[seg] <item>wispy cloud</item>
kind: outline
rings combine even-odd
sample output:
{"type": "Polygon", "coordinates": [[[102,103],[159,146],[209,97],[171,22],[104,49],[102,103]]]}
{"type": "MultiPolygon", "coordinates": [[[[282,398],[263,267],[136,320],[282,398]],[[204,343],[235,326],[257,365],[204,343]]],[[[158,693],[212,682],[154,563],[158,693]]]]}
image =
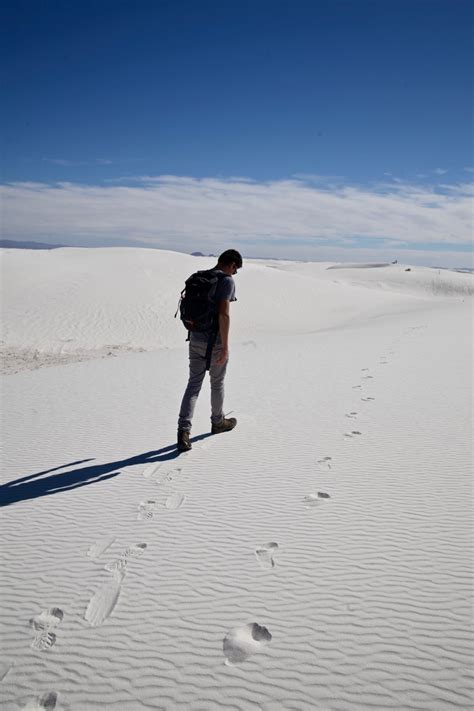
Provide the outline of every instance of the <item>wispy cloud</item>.
{"type": "Polygon", "coordinates": [[[437,175],[443,175],[447,173],[449,171],[446,169],[440,168],[436,168],[433,172],[437,175]]]}
{"type": "Polygon", "coordinates": [[[37,183],[14,183],[1,186],[3,205],[3,234],[7,238],[49,240],[101,244],[110,239],[127,244],[138,243],[191,252],[198,244],[200,249],[215,252],[223,244],[255,246],[260,254],[284,250],[288,258],[304,250],[306,255],[319,248],[368,247],[389,249],[404,246],[415,250],[418,245],[429,245],[431,250],[470,250],[472,230],[472,183],[430,187],[391,181],[368,187],[344,185],[323,186],[312,180],[294,179],[260,182],[240,178],[196,178],[164,175],[137,177],[126,184],[84,185],[68,182],[51,184],[37,183]]]}
{"type": "Polygon", "coordinates": [[[51,163],[57,165],[70,167],[81,166],[106,165],[111,165],[113,161],[103,158],[99,158],[87,161],[75,161],[67,159],[57,158],[43,158],[43,161],[51,163]]]}
{"type": "Polygon", "coordinates": [[[297,180],[301,180],[310,184],[317,184],[322,186],[331,187],[335,185],[343,184],[346,180],[345,176],[331,175],[333,176],[326,175],[322,175],[310,173],[294,173],[291,177],[297,180]]]}

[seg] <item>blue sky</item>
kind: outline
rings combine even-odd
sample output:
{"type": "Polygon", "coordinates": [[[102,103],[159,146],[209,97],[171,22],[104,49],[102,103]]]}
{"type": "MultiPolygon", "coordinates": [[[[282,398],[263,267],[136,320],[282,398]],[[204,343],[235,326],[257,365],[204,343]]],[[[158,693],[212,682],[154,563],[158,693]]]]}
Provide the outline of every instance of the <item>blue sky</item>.
{"type": "Polygon", "coordinates": [[[4,4],[2,52],[5,71],[2,130],[2,180],[5,190],[4,236],[11,238],[53,239],[76,244],[140,243],[187,251],[211,246],[212,210],[226,210],[225,192],[229,201],[229,224],[226,230],[225,214],[216,222],[225,236],[255,252],[291,257],[320,258],[319,248],[341,250],[379,251],[386,240],[412,252],[467,253],[469,185],[473,176],[472,135],[472,2],[464,0],[341,0],[163,1],[83,0],[79,2],[18,0],[4,4]],[[387,191],[398,211],[387,231],[382,218],[378,236],[350,211],[337,233],[331,234],[332,209],[345,210],[347,191],[366,209],[368,222],[387,208],[387,191]],[[287,229],[258,219],[256,207],[262,199],[264,212],[279,206],[278,194],[291,213],[290,195],[306,214],[312,229],[287,229]],[[124,193],[137,222],[117,223],[107,211],[124,193]],[[183,206],[182,223],[163,218],[163,191],[172,185],[174,206],[183,206]],[[427,240],[431,227],[417,235],[420,225],[435,218],[433,210],[444,218],[438,226],[447,236],[427,240]],[[97,230],[77,219],[77,213],[87,208],[87,198],[96,211],[97,230]],[[395,227],[416,205],[422,209],[416,216],[411,237],[409,226],[401,226],[398,241],[395,227]],[[139,221],[148,198],[157,196],[149,205],[156,227],[154,232],[139,221]],[[254,223],[243,220],[256,213],[254,223]],[[382,198],[374,212],[374,198],[382,198]]]}

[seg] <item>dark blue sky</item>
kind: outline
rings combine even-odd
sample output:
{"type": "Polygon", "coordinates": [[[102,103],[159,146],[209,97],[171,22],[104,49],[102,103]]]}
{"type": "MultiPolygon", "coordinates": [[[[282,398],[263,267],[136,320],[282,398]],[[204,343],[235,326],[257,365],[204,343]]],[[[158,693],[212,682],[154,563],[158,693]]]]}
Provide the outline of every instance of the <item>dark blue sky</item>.
{"type": "Polygon", "coordinates": [[[386,172],[404,180],[428,182],[433,180],[466,181],[472,162],[472,1],[463,0],[333,0],[329,1],[275,0],[230,1],[106,0],[17,0],[4,4],[2,49],[4,70],[2,148],[3,180],[98,182],[128,176],[172,174],[182,176],[246,176],[257,180],[280,179],[297,173],[344,177],[347,181],[359,183],[381,180],[386,172]]]}

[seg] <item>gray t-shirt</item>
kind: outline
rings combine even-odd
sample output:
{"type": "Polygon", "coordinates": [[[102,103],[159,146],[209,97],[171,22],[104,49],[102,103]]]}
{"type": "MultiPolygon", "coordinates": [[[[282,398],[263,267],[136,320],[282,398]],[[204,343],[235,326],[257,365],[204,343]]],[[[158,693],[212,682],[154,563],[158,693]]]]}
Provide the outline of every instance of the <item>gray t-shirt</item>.
{"type": "MultiPolygon", "coordinates": [[[[216,297],[215,295],[216,304],[218,305],[222,299],[230,301],[236,301],[235,292],[235,283],[231,275],[225,275],[219,278],[218,284],[216,288],[216,297]]],[[[209,335],[205,333],[193,332],[190,335],[190,339],[196,342],[207,342],[209,338],[209,335]]],[[[220,274],[225,274],[220,270],[214,270],[220,274]]],[[[220,341],[220,337],[218,334],[216,343],[220,341]]]]}
{"type": "MultiPolygon", "coordinates": [[[[219,304],[220,300],[225,299],[231,301],[235,301],[235,283],[231,275],[225,275],[220,278],[216,290],[216,303],[219,304]]],[[[220,270],[216,270],[217,273],[222,274],[224,273],[220,270]]]]}

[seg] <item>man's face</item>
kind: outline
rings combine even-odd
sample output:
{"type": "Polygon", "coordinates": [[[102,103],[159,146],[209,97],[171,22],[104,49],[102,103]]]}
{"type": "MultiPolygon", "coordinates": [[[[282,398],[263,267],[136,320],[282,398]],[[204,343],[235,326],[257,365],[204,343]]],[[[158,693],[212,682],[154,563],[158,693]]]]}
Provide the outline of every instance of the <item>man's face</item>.
{"type": "Polygon", "coordinates": [[[238,271],[239,267],[235,264],[237,263],[232,263],[232,275],[236,275],[238,271]]]}

